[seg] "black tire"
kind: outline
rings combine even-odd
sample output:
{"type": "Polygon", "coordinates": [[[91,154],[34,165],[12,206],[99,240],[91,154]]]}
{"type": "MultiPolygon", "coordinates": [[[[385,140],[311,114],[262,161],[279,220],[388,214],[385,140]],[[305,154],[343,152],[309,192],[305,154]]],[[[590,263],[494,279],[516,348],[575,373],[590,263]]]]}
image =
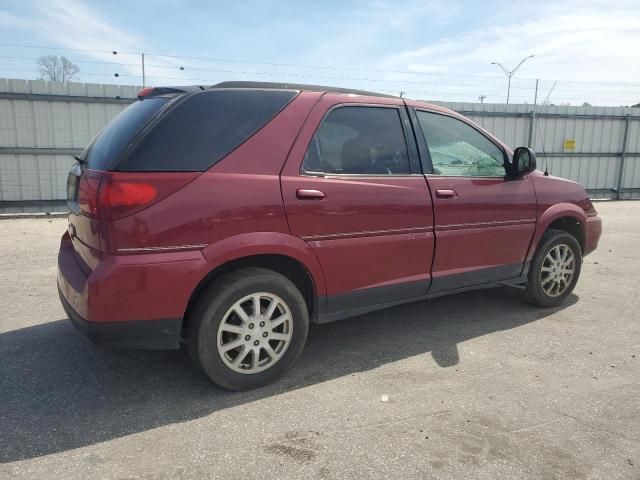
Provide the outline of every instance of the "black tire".
{"type": "Polygon", "coordinates": [[[524,295],[526,300],[536,305],[543,307],[549,307],[556,306],[562,303],[566,297],[570,295],[574,288],[580,275],[582,262],[582,251],[580,245],[575,237],[565,231],[553,229],[549,229],[543,235],[541,239],[537,250],[529,269],[528,276],[528,281],[524,295]],[[545,259],[551,250],[558,245],[566,245],[574,255],[575,263],[573,276],[564,291],[557,296],[552,296],[546,293],[542,285],[542,277],[543,273],[542,269],[545,259]]]}
{"type": "Polygon", "coordinates": [[[227,389],[239,391],[260,387],[270,383],[290,369],[299,357],[304,347],[307,337],[309,320],[307,306],[303,297],[298,289],[289,279],[278,273],[264,268],[248,267],[228,273],[216,280],[202,292],[191,311],[187,320],[186,340],[189,353],[195,365],[200,369],[216,384],[227,389]],[[292,320],[292,336],[285,352],[273,365],[263,371],[249,374],[236,372],[225,364],[217,347],[219,327],[227,311],[238,301],[244,297],[258,292],[264,292],[276,295],[285,302],[290,311],[292,320]]]}

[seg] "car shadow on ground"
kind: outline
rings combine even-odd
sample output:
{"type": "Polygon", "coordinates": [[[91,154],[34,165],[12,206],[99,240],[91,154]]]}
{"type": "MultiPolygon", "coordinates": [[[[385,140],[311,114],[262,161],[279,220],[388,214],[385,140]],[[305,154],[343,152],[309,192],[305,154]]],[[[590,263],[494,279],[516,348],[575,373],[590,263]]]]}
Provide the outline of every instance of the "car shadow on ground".
{"type": "Polygon", "coordinates": [[[347,375],[370,370],[387,363],[429,352],[440,367],[446,368],[458,364],[457,345],[469,339],[520,326],[543,318],[576,302],[578,297],[572,294],[560,308],[541,309],[522,302],[515,291],[503,289],[470,292],[402,306],[330,324],[312,326],[304,353],[293,370],[275,384],[249,392],[228,392],[215,386],[192,366],[185,351],[142,351],[110,350],[94,346],[78,334],[66,319],[0,334],[0,462],[4,463],[37,457],[90,445],[174,423],[199,418],[217,411],[347,375]]]}

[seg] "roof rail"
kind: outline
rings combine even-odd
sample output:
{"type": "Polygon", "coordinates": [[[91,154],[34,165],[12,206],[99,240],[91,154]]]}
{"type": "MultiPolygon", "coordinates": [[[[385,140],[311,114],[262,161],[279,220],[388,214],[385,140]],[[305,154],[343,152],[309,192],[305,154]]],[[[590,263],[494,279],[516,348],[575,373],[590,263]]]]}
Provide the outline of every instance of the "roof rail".
{"type": "Polygon", "coordinates": [[[231,88],[262,89],[304,90],[311,91],[339,93],[361,95],[392,98],[398,98],[397,96],[361,90],[336,87],[306,84],[268,82],[246,81],[226,81],[208,87],[209,89],[216,88],[231,88]]]}

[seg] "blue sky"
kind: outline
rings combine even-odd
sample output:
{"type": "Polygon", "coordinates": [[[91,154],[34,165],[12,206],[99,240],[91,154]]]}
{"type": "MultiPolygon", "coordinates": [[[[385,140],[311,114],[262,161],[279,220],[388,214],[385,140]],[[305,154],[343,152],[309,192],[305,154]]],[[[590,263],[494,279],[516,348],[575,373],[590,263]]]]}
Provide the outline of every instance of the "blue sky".
{"type": "Polygon", "coordinates": [[[245,1],[129,0],[125,2],[89,0],[0,0],[0,77],[37,78],[34,58],[46,53],[62,54],[79,63],[82,82],[141,84],[138,52],[146,52],[148,84],[209,83],[230,79],[245,79],[328,84],[391,92],[405,91],[409,97],[437,100],[478,101],[478,95],[487,95],[486,102],[502,102],[506,91],[506,77],[491,61],[514,67],[524,55],[535,54],[513,77],[512,102],[533,102],[535,78],[541,78],[540,96],[556,103],[628,104],[640,102],[640,26],[640,1],[566,0],[528,2],[510,1],[345,1],[303,2],[245,1]],[[53,47],[49,49],[16,47],[7,44],[53,47]]]}

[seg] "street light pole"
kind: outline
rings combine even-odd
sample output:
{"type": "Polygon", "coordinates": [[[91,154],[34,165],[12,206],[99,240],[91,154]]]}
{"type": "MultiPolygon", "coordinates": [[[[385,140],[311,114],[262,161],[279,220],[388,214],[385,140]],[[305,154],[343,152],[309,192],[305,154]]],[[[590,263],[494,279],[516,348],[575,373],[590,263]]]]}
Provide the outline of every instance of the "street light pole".
{"type": "Polygon", "coordinates": [[[536,55],[529,55],[521,60],[519,64],[512,70],[510,71],[501,64],[497,62],[491,62],[492,65],[497,65],[505,74],[508,78],[508,88],[507,93],[506,104],[509,104],[511,79],[512,77],[526,60],[535,56],[536,55]]]}

